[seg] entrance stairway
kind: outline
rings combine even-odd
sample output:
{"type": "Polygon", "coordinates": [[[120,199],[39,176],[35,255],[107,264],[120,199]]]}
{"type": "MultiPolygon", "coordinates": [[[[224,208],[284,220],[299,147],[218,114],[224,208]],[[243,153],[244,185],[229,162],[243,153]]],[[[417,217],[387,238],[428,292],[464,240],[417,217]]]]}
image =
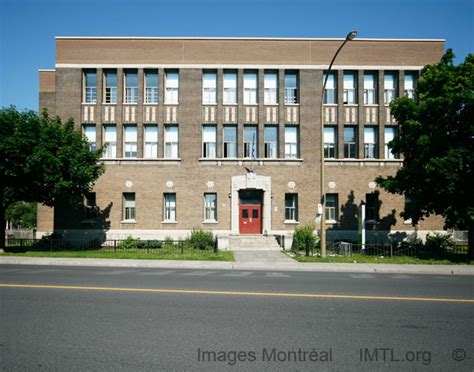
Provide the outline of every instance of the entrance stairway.
{"type": "Polygon", "coordinates": [[[258,251],[265,250],[280,251],[281,249],[275,237],[273,236],[253,235],[233,235],[229,236],[229,250],[236,251],[258,251]]]}

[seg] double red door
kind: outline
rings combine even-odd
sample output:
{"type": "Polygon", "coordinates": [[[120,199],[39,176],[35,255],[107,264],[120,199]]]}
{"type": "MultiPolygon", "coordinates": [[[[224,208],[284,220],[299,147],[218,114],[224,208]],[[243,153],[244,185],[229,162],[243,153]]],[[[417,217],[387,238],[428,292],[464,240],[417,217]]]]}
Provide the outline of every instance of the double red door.
{"type": "Polygon", "coordinates": [[[239,222],[240,228],[240,234],[261,234],[261,205],[240,205],[239,216],[240,224],[239,222]]]}

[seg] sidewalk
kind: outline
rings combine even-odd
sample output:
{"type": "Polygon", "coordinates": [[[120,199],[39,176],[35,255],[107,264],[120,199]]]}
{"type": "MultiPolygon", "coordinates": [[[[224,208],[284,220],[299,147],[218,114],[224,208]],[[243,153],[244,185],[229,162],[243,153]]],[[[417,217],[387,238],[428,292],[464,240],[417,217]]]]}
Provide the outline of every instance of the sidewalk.
{"type": "Polygon", "coordinates": [[[244,259],[239,262],[209,261],[156,260],[109,259],[73,258],[17,257],[6,256],[0,258],[0,264],[66,266],[113,267],[148,268],[185,269],[231,270],[291,271],[314,272],[346,272],[369,273],[393,273],[416,274],[453,275],[474,275],[474,266],[466,265],[449,265],[377,264],[331,263],[299,263],[290,259],[280,259],[271,261],[264,258],[252,260],[244,259]]]}

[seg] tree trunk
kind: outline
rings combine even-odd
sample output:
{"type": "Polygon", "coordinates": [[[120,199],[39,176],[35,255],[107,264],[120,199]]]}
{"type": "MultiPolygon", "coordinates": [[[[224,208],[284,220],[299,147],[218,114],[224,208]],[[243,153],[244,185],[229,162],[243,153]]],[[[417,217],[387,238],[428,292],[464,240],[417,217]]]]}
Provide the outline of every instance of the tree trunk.
{"type": "Polygon", "coordinates": [[[474,259],[474,221],[470,221],[469,225],[468,226],[468,254],[469,258],[474,259]]]}
{"type": "Polygon", "coordinates": [[[0,207],[0,249],[4,249],[5,245],[5,241],[6,233],[5,229],[6,225],[5,215],[6,209],[1,206],[0,207]]]}

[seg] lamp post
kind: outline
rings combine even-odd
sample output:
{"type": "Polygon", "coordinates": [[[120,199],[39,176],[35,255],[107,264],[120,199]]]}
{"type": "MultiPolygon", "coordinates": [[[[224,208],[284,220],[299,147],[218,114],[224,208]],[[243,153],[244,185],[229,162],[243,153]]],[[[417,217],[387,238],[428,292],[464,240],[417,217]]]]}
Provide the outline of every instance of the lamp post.
{"type": "Polygon", "coordinates": [[[320,249],[321,257],[326,257],[326,228],[325,205],[325,189],[324,185],[325,181],[324,174],[324,114],[323,110],[324,108],[324,96],[326,84],[329,76],[329,73],[337,56],[341,50],[347,42],[353,40],[357,35],[357,31],[350,31],[347,35],[344,41],[341,45],[337,50],[331,61],[325,77],[322,89],[321,98],[321,123],[321,147],[320,174],[320,189],[322,212],[321,210],[320,233],[320,249]]]}

